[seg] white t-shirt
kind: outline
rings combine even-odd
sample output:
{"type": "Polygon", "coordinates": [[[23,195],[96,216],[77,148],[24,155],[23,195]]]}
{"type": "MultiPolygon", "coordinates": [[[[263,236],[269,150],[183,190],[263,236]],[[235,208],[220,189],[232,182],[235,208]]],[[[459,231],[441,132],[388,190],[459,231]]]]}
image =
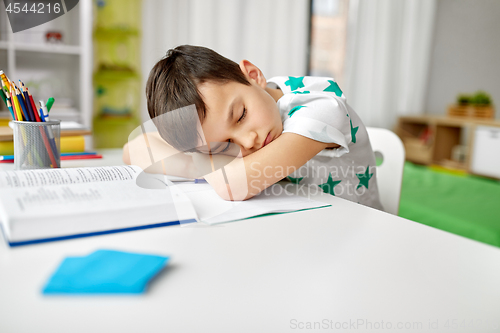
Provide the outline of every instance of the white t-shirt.
{"type": "Polygon", "coordinates": [[[283,124],[283,133],[295,133],[321,142],[338,144],[340,147],[332,149],[325,149],[287,178],[293,182],[313,188],[317,187],[324,192],[378,209],[383,210],[379,197],[376,175],[376,163],[365,126],[355,112],[347,103],[345,96],[334,79],[322,77],[275,77],[267,81],[270,88],[280,88],[284,95],[277,101],[283,124]]]}

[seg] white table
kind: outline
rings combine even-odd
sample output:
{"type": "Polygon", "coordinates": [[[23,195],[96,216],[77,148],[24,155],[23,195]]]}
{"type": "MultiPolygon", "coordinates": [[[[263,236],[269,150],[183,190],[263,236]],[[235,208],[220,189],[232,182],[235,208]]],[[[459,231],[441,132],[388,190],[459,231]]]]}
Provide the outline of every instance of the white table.
{"type": "Polygon", "coordinates": [[[332,207],[241,221],[214,227],[199,225],[160,228],[14,248],[0,244],[0,332],[273,332],[308,331],[305,326],[319,321],[318,331],[335,331],[336,325],[355,332],[373,330],[382,331],[390,325],[393,332],[500,332],[500,249],[470,240],[325,194],[319,198],[331,203],[332,207]],[[46,297],[41,294],[42,286],[64,257],[86,254],[104,248],[172,256],[170,264],[152,283],[144,296],[68,296],[46,297]]]}

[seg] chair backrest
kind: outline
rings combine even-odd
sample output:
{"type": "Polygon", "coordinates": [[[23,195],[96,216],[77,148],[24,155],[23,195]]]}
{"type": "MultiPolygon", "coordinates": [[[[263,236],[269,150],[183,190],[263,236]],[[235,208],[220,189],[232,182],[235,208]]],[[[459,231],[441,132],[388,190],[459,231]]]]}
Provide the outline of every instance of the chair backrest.
{"type": "Polygon", "coordinates": [[[366,127],[372,148],[376,155],[382,157],[382,163],[377,168],[377,181],[381,202],[386,212],[396,215],[398,214],[400,198],[402,180],[405,157],[405,150],[402,142],[398,136],[387,129],[366,127]]]}

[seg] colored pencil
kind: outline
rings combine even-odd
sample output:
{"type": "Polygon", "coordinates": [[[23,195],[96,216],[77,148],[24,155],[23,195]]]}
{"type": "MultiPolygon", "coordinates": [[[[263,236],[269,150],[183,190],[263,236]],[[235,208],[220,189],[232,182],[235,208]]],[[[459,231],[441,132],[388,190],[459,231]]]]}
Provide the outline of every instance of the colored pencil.
{"type": "Polygon", "coordinates": [[[27,108],[25,104],[24,98],[21,92],[20,93],[18,89],[16,86],[15,91],[16,95],[19,103],[21,107],[23,114],[27,121],[31,121],[27,108]]]}
{"type": "Polygon", "coordinates": [[[14,113],[9,99],[6,100],[7,106],[11,114],[13,119],[16,120],[16,116],[15,118],[14,113]]]}
{"type": "Polygon", "coordinates": [[[22,120],[27,121],[29,121],[29,118],[27,118],[23,111],[22,105],[24,100],[24,98],[20,98],[19,95],[18,89],[14,82],[15,81],[11,81],[12,93],[14,97],[16,102],[16,106],[21,114],[22,116],[22,120]]]}
{"type": "Polygon", "coordinates": [[[8,91],[10,88],[10,84],[9,80],[3,71],[4,70],[0,70],[0,76],[2,80],[2,81],[7,88],[8,91]]]}
{"type": "Polygon", "coordinates": [[[19,104],[19,102],[16,96],[14,88],[12,88],[11,95],[12,98],[16,109],[18,114],[18,120],[20,121],[24,120],[24,118],[22,112],[21,107],[19,104]]]}
{"type": "Polygon", "coordinates": [[[11,111],[12,116],[14,120],[17,120],[17,115],[16,111],[14,107],[13,101],[10,94],[8,89],[3,80],[2,81],[2,88],[4,89],[7,100],[10,100],[10,104],[12,109],[9,109],[9,111],[11,111]]]}
{"type": "Polygon", "coordinates": [[[7,104],[6,100],[6,96],[4,91],[2,88],[0,91],[0,96],[4,102],[6,104],[7,104]]]}
{"type": "Polygon", "coordinates": [[[23,84],[20,80],[21,84],[22,93],[25,99],[27,110],[29,112],[30,118],[33,121],[38,121],[36,118],[35,113],[37,113],[36,110],[37,109],[33,110],[30,102],[28,94],[24,85],[24,82],[23,84]]]}
{"type": "Polygon", "coordinates": [[[36,121],[40,122],[42,121],[40,117],[37,109],[33,98],[29,91],[29,90],[26,86],[26,90],[29,98],[29,103],[30,103],[35,115],[36,121]]]}
{"type": "Polygon", "coordinates": [[[42,139],[44,142],[45,147],[49,156],[50,161],[51,159],[52,167],[54,168],[58,167],[58,165],[55,159],[53,151],[53,148],[46,135],[45,130],[40,127],[39,126],[40,132],[42,135],[42,139]]]}
{"type": "MultiPolygon", "coordinates": [[[[10,93],[7,91],[5,91],[6,99],[8,108],[11,113],[13,120],[17,120],[17,115],[15,114],[15,110],[13,108],[14,106],[12,105],[10,93]]],[[[4,84],[3,86],[5,87],[4,84]]]]}
{"type": "Polygon", "coordinates": [[[33,121],[34,123],[35,119],[34,114],[32,114],[30,110],[28,105],[29,101],[27,98],[27,96],[24,89],[24,84],[20,79],[19,81],[19,88],[18,88],[23,100],[26,111],[28,115],[29,121],[33,121]]]}
{"type": "Polygon", "coordinates": [[[9,93],[11,97],[11,104],[14,110],[16,116],[16,120],[18,121],[22,121],[23,120],[21,111],[19,110],[18,106],[15,101],[14,95],[12,89],[12,87],[10,87],[10,93],[9,93]]]}

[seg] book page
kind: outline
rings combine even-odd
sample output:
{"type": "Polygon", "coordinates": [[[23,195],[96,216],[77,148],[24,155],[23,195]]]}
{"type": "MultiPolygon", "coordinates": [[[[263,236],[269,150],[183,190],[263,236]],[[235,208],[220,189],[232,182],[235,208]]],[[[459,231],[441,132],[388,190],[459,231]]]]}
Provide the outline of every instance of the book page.
{"type": "Polygon", "coordinates": [[[31,216],[35,217],[63,215],[69,214],[74,215],[92,211],[105,211],[113,209],[122,210],[128,208],[132,208],[152,206],[171,201],[171,196],[168,189],[150,190],[139,187],[134,183],[126,182],[116,182],[111,185],[108,183],[99,182],[74,185],[66,184],[42,187],[20,187],[13,189],[0,189],[0,200],[4,210],[11,217],[26,217],[31,216]]]}
{"type": "Polygon", "coordinates": [[[98,182],[121,181],[134,180],[142,170],[138,167],[126,165],[127,166],[86,167],[88,168],[66,168],[25,170],[7,171],[0,172],[0,188],[32,187],[39,186],[71,184],[98,182]]]}
{"type": "Polygon", "coordinates": [[[208,224],[214,224],[245,219],[261,215],[272,213],[282,213],[324,207],[330,205],[324,203],[306,198],[288,191],[279,184],[275,184],[261,193],[254,197],[244,201],[226,201],[219,197],[213,188],[208,184],[196,184],[182,183],[177,185],[188,197],[191,201],[201,221],[208,224]]]}
{"type": "Polygon", "coordinates": [[[65,184],[42,187],[21,187],[0,189],[0,217],[10,240],[24,240],[46,238],[100,231],[134,227],[138,226],[176,221],[181,224],[197,221],[197,215],[189,199],[173,191],[166,184],[163,188],[149,189],[140,187],[133,181],[117,181],[111,182],[99,181],[76,184],[65,184]]]}

